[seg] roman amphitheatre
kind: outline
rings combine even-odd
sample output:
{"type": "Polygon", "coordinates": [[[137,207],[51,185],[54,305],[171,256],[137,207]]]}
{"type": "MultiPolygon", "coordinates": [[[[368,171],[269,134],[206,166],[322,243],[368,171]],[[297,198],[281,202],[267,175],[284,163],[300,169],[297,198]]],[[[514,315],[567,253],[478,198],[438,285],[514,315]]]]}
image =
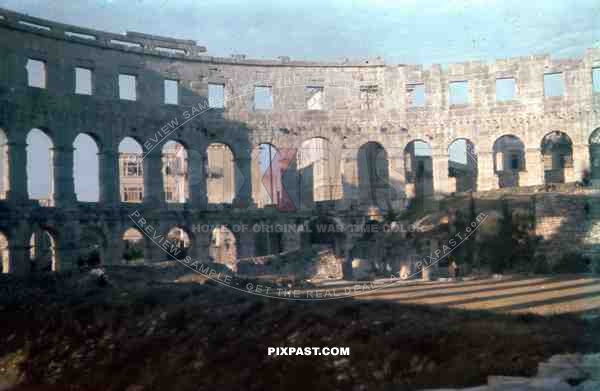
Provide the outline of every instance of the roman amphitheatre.
{"type": "Polygon", "coordinates": [[[3,294],[0,303],[2,384],[81,384],[84,389],[165,389],[177,384],[182,389],[232,389],[241,383],[258,390],[275,383],[294,389],[295,379],[312,379],[315,388],[346,389],[420,389],[437,386],[472,386],[485,383],[488,375],[535,376],[538,364],[555,354],[596,352],[600,281],[600,48],[590,48],[579,58],[561,59],[543,55],[437,65],[389,64],[379,58],[337,62],[297,61],[286,56],[262,61],[239,54],[216,58],[197,42],[134,32],[119,34],[74,26],[0,9],[0,246],[3,294]],[[251,355],[272,346],[317,343],[351,347],[361,362],[317,360],[317,366],[261,357],[249,366],[223,346],[230,344],[251,355]],[[257,286],[301,292],[358,291],[366,284],[377,289],[326,304],[255,296],[257,286]],[[47,179],[47,193],[36,194],[32,177],[47,179]],[[226,287],[216,276],[229,275],[241,288],[226,287]],[[194,262],[210,267],[214,275],[188,269],[194,262]],[[261,380],[251,376],[250,370],[265,374],[261,380]],[[161,357],[163,347],[173,359],[161,357]],[[82,171],[89,182],[78,182],[82,171]],[[491,348],[485,330],[496,343],[491,348]],[[381,357],[369,356],[370,347],[381,357]]]}

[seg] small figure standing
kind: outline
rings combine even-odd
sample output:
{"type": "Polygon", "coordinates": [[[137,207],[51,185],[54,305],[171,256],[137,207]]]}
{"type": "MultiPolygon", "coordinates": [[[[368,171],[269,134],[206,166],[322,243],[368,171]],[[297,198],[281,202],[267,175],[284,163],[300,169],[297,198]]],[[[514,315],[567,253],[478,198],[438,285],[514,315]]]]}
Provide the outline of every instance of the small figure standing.
{"type": "Polygon", "coordinates": [[[456,278],[458,273],[458,267],[455,258],[452,256],[450,256],[449,259],[450,262],[449,263],[448,269],[449,275],[451,278],[456,278]]]}

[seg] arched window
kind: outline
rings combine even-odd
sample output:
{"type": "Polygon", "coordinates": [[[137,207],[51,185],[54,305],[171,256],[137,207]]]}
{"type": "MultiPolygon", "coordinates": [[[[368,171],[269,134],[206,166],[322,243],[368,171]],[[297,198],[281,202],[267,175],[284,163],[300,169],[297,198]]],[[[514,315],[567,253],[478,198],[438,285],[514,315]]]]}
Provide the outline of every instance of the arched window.
{"type": "Polygon", "coordinates": [[[261,208],[267,205],[279,205],[282,197],[282,175],[283,167],[280,154],[272,144],[264,143],[258,145],[255,149],[252,158],[253,198],[257,207],[261,208]]]}
{"type": "Polygon", "coordinates": [[[8,153],[8,141],[5,132],[0,127],[0,200],[5,199],[9,190],[9,176],[8,153]]]}
{"type": "Polygon", "coordinates": [[[185,203],[189,198],[188,163],[187,149],[181,143],[174,141],[169,141],[164,144],[162,151],[163,177],[163,183],[166,202],[175,203],[185,203]]]}
{"type": "Polygon", "coordinates": [[[600,180],[600,128],[598,128],[590,135],[589,142],[589,146],[591,178],[592,180],[596,181],[600,180]]]}
{"type": "Polygon", "coordinates": [[[40,205],[45,206],[49,206],[53,205],[54,182],[53,178],[54,172],[53,151],[53,143],[50,137],[44,131],[34,128],[28,133],[27,140],[27,167],[28,189],[29,198],[39,201],[40,205]]]}
{"type": "Polygon", "coordinates": [[[73,164],[74,185],[77,198],[78,201],[93,202],[98,202],[99,198],[99,164],[98,155],[99,149],[95,140],[87,134],[81,133],[75,139],[73,145],[74,149],[73,164]]]}
{"type": "Polygon", "coordinates": [[[297,166],[300,180],[299,193],[299,197],[300,205],[311,206],[313,201],[324,201],[340,199],[342,195],[342,191],[339,168],[339,162],[335,155],[332,145],[326,138],[316,137],[303,141],[297,155],[297,166]]]}
{"type": "Polygon", "coordinates": [[[224,225],[220,225],[213,229],[211,235],[211,240],[209,248],[209,255],[212,261],[226,266],[233,271],[237,271],[237,259],[238,255],[236,238],[232,231],[224,225]]]}
{"type": "Polygon", "coordinates": [[[207,182],[208,202],[213,204],[232,203],[235,197],[236,192],[235,185],[235,165],[233,152],[227,145],[220,143],[213,143],[208,146],[207,152],[208,162],[207,182]]]}
{"type": "Polygon", "coordinates": [[[9,268],[9,245],[7,237],[1,232],[0,233],[0,272],[3,273],[7,273],[10,271],[9,268]]]}
{"type": "Polygon", "coordinates": [[[387,153],[384,147],[380,144],[376,142],[368,142],[360,147],[357,158],[360,196],[361,202],[369,203],[370,206],[375,206],[385,208],[388,202],[390,189],[389,182],[389,163],[387,153]]]}
{"type": "Polygon", "coordinates": [[[123,248],[123,252],[122,256],[125,263],[138,263],[144,261],[144,237],[141,231],[137,228],[131,227],[126,230],[123,234],[122,239],[124,243],[123,248]]]}
{"type": "Polygon", "coordinates": [[[477,191],[477,178],[478,174],[477,155],[474,144],[468,139],[461,138],[455,140],[449,145],[448,150],[449,160],[448,164],[449,170],[449,176],[455,178],[456,182],[455,191],[460,192],[477,191]]]}
{"type": "Polygon", "coordinates": [[[404,152],[405,160],[405,174],[406,182],[412,189],[406,192],[408,196],[421,197],[427,197],[433,195],[433,178],[432,155],[432,150],[430,144],[422,140],[413,140],[406,145],[404,152]],[[406,164],[408,161],[411,164],[406,164]]]}
{"type": "Polygon", "coordinates": [[[52,234],[47,229],[39,228],[35,230],[30,239],[30,251],[31,271],[57,271],[56,254],[56,249],[55,240],[52,234]]]}
{"type": "Polygon", "coordinates": [[[191,246],[191,242],[189,234],[181,227],[174,227],[167,233],[167,239],[173,247],[167,250],[173,256],[178,259],[183,259],[189,254],[189,250],[191,246]]]}
{"type": "Polygon", "coordinates": [[[545,179],[545,184],[554,183],[563,183],[566,181],[565,170],[573,167],[572,142],[568,135],[563,132],[557,131],[553,131],[544,136],[541,143],[541,151],[543,159],[545,179]]]}
{"type": "Polygon", "coordinates": [[[517,137],[513,135],[504,135],[495,140],[493,148],[494,171],[498,178],[500,188],[513,187],[519,186],[519,180],[520,172],[526,170],[525,155],[525,148],[523,142],[517,137]]]}
{"type": "Polygon", "coordinates": [[[135,203],[139,203],[143,201],[144,193],[143,160],[143,151],[141,146],[137,141],[130,137],[125,137],[119,145],[119,159],[120,193],[122,202],[135,203]]]}

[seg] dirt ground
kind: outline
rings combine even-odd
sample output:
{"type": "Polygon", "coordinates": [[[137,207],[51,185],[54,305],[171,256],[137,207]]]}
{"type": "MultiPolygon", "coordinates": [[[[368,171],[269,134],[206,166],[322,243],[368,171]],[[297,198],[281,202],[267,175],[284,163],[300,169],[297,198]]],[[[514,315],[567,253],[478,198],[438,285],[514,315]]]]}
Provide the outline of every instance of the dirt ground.
{"type": "Polygon", "coordinates": [[[574,275],[576,276],[542,276],[532,277],[510,276],[499,279],[489,278],[470,281],[417,283],[400,285],[361,295],[360,299],[390,300],[399,303],[425,304],[453,308],[475,310],[488,310],[504,313],[533,313],[541,315],[550,315],[570,313],[577,314],[594,314],[600,310],[600,279],[574,275]]]}
{"type": "Polygon", "coordinates": [[[487,375],[534,375],[538,363],[555,354],[600,351],[600,319],[594,316],[600,292],[600,281],[582,277],[539,277],[435,283],[407,284],[375,292],[358,299],[343,299],[325,302],[295,302],[255,297],[210,283],[174,283],[173,272],[144,267],[108,269],[111,284],[103,287],[81,275],[48,275],[25,279],[0,275],[0,385],[12,390],[267,390],[271,389],[386,390],[411,390],[433,387],[471,386],[485,383],[487,375]],[[350,347],[350,356],[268,356],[268,347],[350,347]]]}

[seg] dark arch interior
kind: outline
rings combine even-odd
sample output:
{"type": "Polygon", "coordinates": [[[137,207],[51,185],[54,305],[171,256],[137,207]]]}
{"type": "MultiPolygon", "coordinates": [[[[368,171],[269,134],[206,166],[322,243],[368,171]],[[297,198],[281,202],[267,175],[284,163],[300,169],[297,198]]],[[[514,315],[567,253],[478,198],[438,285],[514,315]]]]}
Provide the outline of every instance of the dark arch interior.
{"type": "Polygon", "coordinates": [[[369,142],[360,147],[357,160],[358,167],[359,187],[359,191],[361,202],[373,206],[386,207],[389,201],[389,164],[387,152],[381,144],[374,142],[369,142]]]}
{"type": "Polygon", "coordinates": [[[449,155],[449,164],[448,168],[449,172],[449,176],[455,178],[456,182],[456,191],[460,192],[477,191],[478,164],[475,146],[469,139],[457,139],[450,144],[448,149],[449,155]]]}
{"type": "Polygon", "coordinates": [[[544,167],[544,176],[546,184],[557,183],[565,183],[566,179],[565,170],[573,167],[572,147],[572,143],[570,139],[564,132],[554,131],[545,136],[542,141],[541,149],[544,167]]]}
{"type": "Polygon", "coordinates": [[[589,140],[589,144],[590,152],[589,150],[590,158],[590,171],[591,179],[596,181],[600,180],[600,128],[597,128],[591,135],[589,140]]]}
{"type": "Polygon", "coordinates": [[[523,142],[517,137],[513,135],[504,135],[496,140],[493,147],[494,172],[498,177],[499,187],[503,188],[519,186],[520,172],[525,170],[526,165],[525,160],[525,148],[523,142]]]}
{"type": "Polygon", "coordinates": [[[29,257],[31,265],[31,271],[52,271],[56,270],[56,244],[53,235],[46,229],[39,227],[35,229],[30,238],[29,249],[29,257]]]}
{"type": "Polygon", "coordinates": [[[427,142],[420,140],[415,140],[408,143],[404,152],[404,159],[406,182],[414,185],[414,194],[416,198],[420,198],[432,196],[434,191],[433,186],[433,165],[431,147],[427,142]]]}
{"type": "Polygon", "coordinates": [[[124,243],[123,250],[123,258],[126,263],[131,262],[139,262],[144,260],[144,237],[141,231],[134,227],[129,227],[123,234],[122,239],[124,243]]]}

